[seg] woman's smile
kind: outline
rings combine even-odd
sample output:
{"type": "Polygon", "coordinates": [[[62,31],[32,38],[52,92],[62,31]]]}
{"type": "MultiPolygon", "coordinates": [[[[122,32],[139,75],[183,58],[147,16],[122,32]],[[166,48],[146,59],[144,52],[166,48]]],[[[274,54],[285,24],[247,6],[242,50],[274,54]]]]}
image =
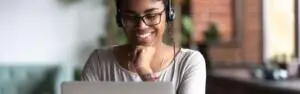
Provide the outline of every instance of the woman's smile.
{"type": "Polygon", "coordinates": [[[155,38],[156,34],[154,31],[146,31],[144,32],[137,32],[136,35],[137,44],[148,44],[153,42],[155,38]]]}

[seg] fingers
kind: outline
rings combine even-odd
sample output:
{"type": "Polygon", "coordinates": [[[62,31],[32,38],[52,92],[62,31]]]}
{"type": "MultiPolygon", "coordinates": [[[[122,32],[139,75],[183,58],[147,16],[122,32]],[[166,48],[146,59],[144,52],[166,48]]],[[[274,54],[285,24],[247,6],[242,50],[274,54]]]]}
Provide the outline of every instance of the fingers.
{"type": "Polygon", "coordinates": [[[136,66],[150,66],[150,64],[153,58],[155,52],[155,48],[154,47],[146,46],[139,46],[135,49],[134,54],[133,61],[136,66]]]}
{"type": "Polygon", "coordinates": [[[139,60],[141,56],[142,51],[140,50],[136,50],[134,53],[133,58],[133,62],[136,67],[137,63],[139,60]]]}

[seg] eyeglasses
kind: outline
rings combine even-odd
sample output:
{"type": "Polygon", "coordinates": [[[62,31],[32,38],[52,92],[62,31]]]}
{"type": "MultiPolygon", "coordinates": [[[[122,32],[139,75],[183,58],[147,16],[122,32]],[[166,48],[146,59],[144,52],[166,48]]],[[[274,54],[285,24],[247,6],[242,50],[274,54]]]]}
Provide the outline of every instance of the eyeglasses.
{"type": "Polygon", "coordinates": [[[127,27],[133,27],[138,25],[140,20],[142,19],[143,22],[148,26],[153,26],[159,24],[161,21],[161,16],[164,12],[166,10],[164,10],[158,13],[147,14],[143,16],[139,16],[135,15],[136,16],[128,15],[122,15],[122,24],[127,27]]]}

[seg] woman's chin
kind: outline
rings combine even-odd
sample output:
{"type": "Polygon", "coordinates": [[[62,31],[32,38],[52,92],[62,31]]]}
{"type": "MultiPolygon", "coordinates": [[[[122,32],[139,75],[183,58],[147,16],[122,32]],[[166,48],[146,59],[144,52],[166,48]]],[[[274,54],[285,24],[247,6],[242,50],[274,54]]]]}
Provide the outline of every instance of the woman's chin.
{"type": "Polygon", "coordinates": [[[146,41],[140,42],[138,41],[136,44],[136,46],[153,46],[154,44],[154,42],[153,41],[149,41],[145,42],[146,41]]]}

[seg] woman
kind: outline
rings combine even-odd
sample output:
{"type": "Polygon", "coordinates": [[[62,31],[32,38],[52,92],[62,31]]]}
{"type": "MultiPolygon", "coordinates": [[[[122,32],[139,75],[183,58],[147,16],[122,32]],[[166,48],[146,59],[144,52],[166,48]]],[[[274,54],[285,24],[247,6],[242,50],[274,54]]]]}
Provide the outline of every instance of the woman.
{"type": "Polygon", "coordinates": [[[128,43],[124,45],[114,46],[107,49],[100,49],[93,52],[89,58],[83,69],[81,77],[83,81],[121,81],[125,82],[136,81],[167,81],[171,82],[175,85],[177,94],[205,94],[205,82],[206,78],[205,61],[202,55],[198,52],[193,50],[180,48],[175,48],[175,46],[170,46],[163,43],[163,37],[165,30],[168,25],[175,17],[168,0],[116,0],[117,11],[117,16],[116,16],[118,25],[123,29],[129,41],[128,43]]]}

